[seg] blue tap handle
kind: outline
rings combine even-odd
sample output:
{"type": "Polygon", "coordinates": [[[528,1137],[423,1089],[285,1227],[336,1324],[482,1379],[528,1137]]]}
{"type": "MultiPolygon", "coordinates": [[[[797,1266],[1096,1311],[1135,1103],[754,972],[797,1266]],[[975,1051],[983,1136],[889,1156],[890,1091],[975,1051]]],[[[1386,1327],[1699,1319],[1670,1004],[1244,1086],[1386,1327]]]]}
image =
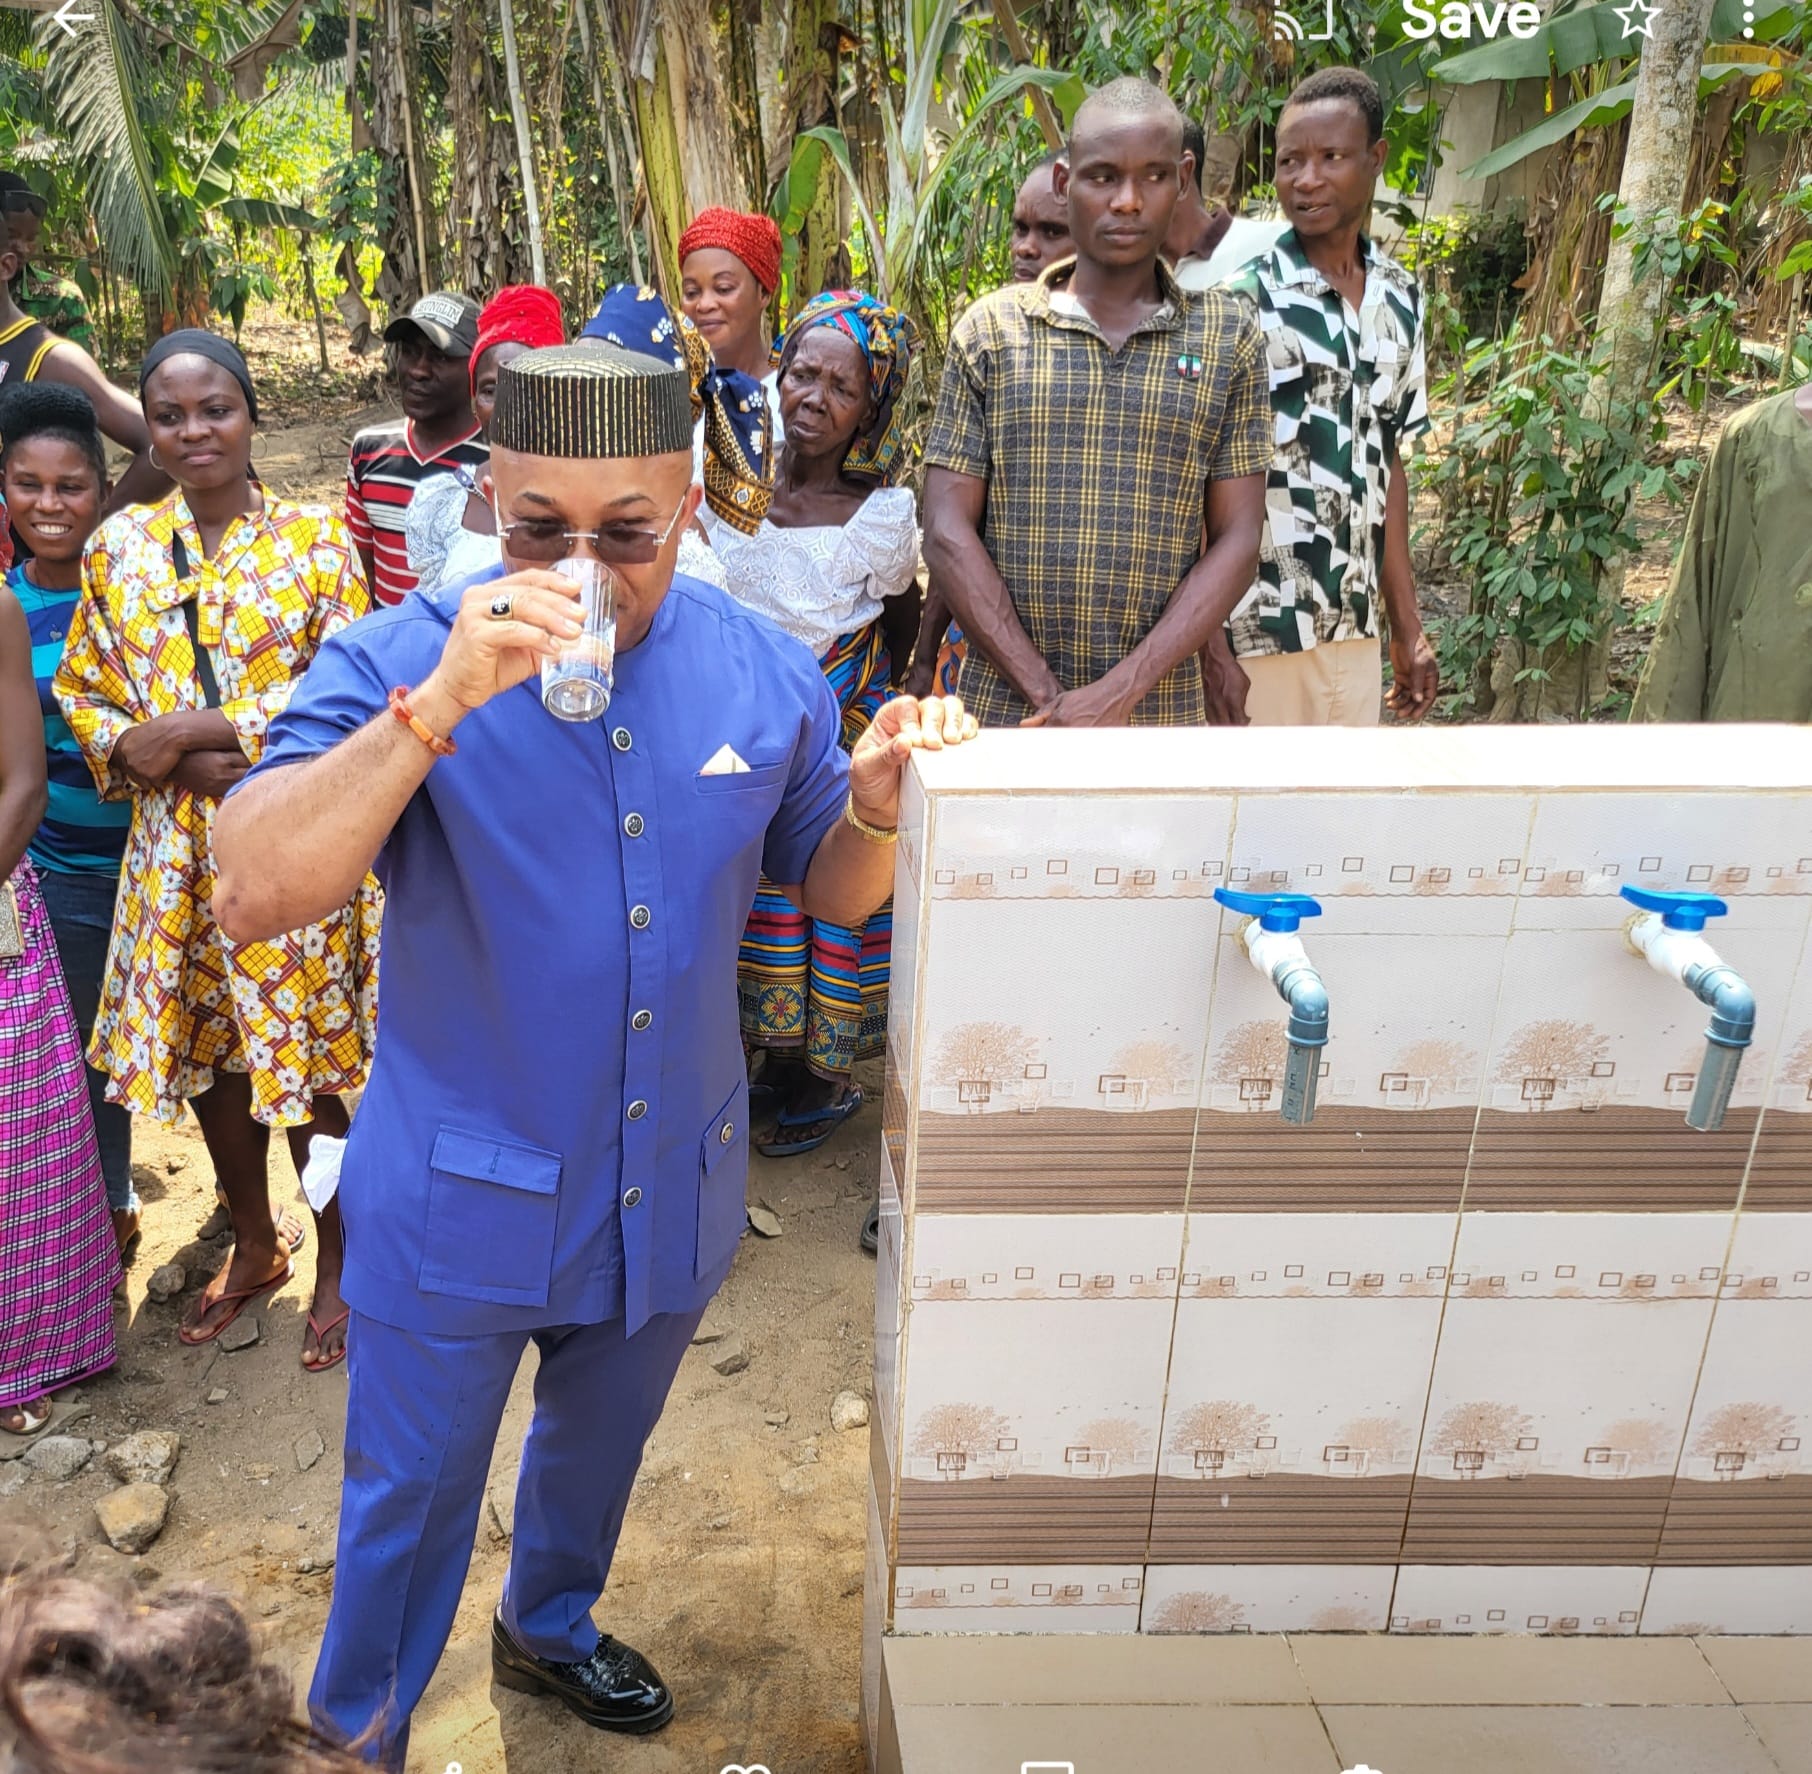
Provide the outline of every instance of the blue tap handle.
{"type": "Polygon", "coordinates": [[[1302,918],[1321,916],[1322,908],[1318,901],[1309,896],[1289,893],[1254,894],[1216,887],[1212,896],[1220,904],[1239,913],[1258,917],[1262,930],[1280,933],[1297,932],[1302,918]]]}
{"type": "Polygon", "coordinates": [[[1661,914],[1665,928],[1686,932],[1698,932],[1704,929],[1708,918],[1726,916],[1729,906],[1721,899],[1708,894],[1656,891],[1625,885],[1619,891],[1625,900],[1643,910],[1661,914]]]}

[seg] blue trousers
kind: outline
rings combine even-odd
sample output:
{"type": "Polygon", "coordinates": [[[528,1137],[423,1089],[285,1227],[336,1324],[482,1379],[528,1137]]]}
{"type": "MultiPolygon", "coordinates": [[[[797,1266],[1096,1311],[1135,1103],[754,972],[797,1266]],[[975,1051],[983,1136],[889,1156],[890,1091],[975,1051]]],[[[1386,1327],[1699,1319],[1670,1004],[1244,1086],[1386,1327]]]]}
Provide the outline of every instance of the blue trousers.
{"type": "Polygon", "coordinates": [[[511,1560],[499,1612],[510,1634],[535,1656],[582,1662],[599,1643],[590,1612],[603,1591],[642,1454],[702,1312],[652,1318],[633,1338],[624,1338],[623,1321],[464,1338],[402,1331],[355,1312],[349,1328],[349,1385],[344,1478],[332,1603],[308,1704],[317,1723],[361,1744],[369,1758],[400,1769],[406,1752],[410,1716],[431,1678],[452,1629],[471,1557],[491,1455],[513,1378],[531,1335],[540,1353],[532,1413],[517,1485],[511,1560]]]}
{"type": "MultiPolygon", "coordinates": [[[[38,873],[39,885],[49,914],[61,966],[84,1050],[91,1037],[105,975],[119,881],[117,875],[41,868],[38,873]]],[[[91,1066],[87,1068],[88,1093],[109,1206],[116,1211],[139,1206],[131,1178],[131,1115],[125,1107],[105,1099],[106,1075],[91,1066]]]]}

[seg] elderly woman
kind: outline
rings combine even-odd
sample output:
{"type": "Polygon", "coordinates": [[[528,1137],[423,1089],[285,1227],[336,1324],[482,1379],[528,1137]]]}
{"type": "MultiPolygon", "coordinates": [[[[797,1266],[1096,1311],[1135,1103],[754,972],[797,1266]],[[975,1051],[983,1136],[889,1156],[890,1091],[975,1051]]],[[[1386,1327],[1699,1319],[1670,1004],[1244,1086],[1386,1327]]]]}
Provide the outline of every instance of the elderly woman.
{"type": "MultiPolygon", "coordinates": [[[[732,597],[769,618],[812,650],[843,708],[845,747],[852,747],[888,695],[894,648],[908,649],[917,618],[918,528],[913,493],[891,484],[898,457],[897,410],[916,333],[904,315],[859,291],[831,291],[809,303],[788,328],[777,356],[779,405],[785,428],[766,514],[753,529],[728,523],[708,506],[702,516],[732,597]]],[[[809,920],[764,880],[745,937],[739,979],[744,1038],[752,1054],[762,1056],[756,1080],[776,1112],[775,1135],[758,1149],[772,1157],[813,1150],[862,1105],[862,1093],[850,1078],[854,1060],[880,1051],[884,1039],[891,915],[885,907],[858,930],[809,920]]]]}
{"type": "MultiPolygon", "coordinates": [[[[375,1033],[378,906],[370,879],[331,919],[270,941],[235,944],[223,938],[213,915],[212,825],[218,803],[262,753],[267,728],[326,639],[367,612],[370,603],[351,535],[331,510],[281,501],[253,480],[249,452],[258,409],[249,371],[237,349],[216,335],[188,328],[162,338],[145,357],[139,389],[156,456],[177,487],[162,503],[118,512],[92,536],[54,692],[103,797],[133,807],[122,890],[89,1060],[109,1075],[108,1099],[169,1124],[194,1109],[236,1237],[227,1266],[192,1300],[178,1334],[189,1345],[214,1340],[252,1301],[285,1283],[305,1228],[294,1214],[273,1226],[266,1176],[270,1127],[284,1128],[299,1171],[315,1131],[343,1136],[350,1122],[340,1093],[363,1084],[375,1033]]],[[[333,1206],[320,1217],[320,1244],[302,1364],[316,1373],[345,1358],[339,1217],[333,1206]]]]}
{"type": "MultiPolygon", "coordinates": [[[[493,511],[479,484],[484,471],[459,464],[422,482],[409,506],[405,522],[405,539],[411,570],[418,575],[418,586],[425,591],[495,566],[501,558],[493,511]]],[[[540,285],[503,287],[479,312],[477,341],[469,365],[473,410],[479,424],[479,437],[488,443],[498,376],[503,366],[528,350],[560,344],[565,340],[564,320],[557,295],[540,285]]]]}

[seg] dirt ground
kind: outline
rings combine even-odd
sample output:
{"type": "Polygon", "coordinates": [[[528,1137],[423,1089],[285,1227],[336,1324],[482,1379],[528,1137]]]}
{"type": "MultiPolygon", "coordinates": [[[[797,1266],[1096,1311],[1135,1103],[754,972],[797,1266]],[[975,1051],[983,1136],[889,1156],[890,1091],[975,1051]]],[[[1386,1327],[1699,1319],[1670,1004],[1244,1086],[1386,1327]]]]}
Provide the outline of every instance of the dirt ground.
{"type": "MultiPolygon", "coordinates": [[[[423,1774],[609,1769],[614,1774],[714,1774],[728,1762],[765,1763],[776,1774],[856,1774],[864,1765],[857,1727],[868,1432],[832,1430],[829,1406],[840,1389],[869,1394],[875,1266],[856,1239],[877,1176],[879,1066],[865,1079],[871,1105],[818,1153],[785,1162],[752,1157],[749,1196],[780,1215],[781,1237],[749,1235],[705,1326],[742,1339],[749,1367],[725,1378],[709,1365],[723,1344],[692,1348],[648,1450],[599,1624],[647,1652],[677,1693],[677,1718],[654,1739],[623,1739],[588,1729],[555,1705],[491,1687],[488,1626],[507,1565],[512,1483],[528,1416],[532,1353],[511,1396],[455,1634],[417,1716],[408,1767],[423,1774]]],[[[120,1356],[113,1372],[60,1398],[71,1431],[108,1444],[138,1429],[172,1429],[182,1437],[169,1520],[159,1540],[137,1560],[115,1553],[101,1538],[92,1505],[114,1485],[97,1460],[63,1484],[0,1466],[0,1517],[44,1534],[86,1570],[120,1572],[143,1584],[198,1578],[242,1597],[301,1693],[310,1677],[331,1590],[346,1387],[344,1370],[311,1377],[299,1363],[316,1246],[311,1238],[290,1284],[255,1308],[261,1339],[239,1353],[181,1347],[175,1325],[186,1301],[224,1259],[227,1244],[197,1239],[213,1205],[212,1171],[198,1129],[135,1125],[134,1168],[146,1205],[143,1236],[119,1310],[120,1356]],[[173,1261],[189,1272],[185,1294],[160,1305],[145,1293],[151,1272],[173,1261]],[[302,1470],[317,1434],[326,1451],[302,1470]]],[[[339,351],[329,378],[312,365],[312,336],[286,323],[250,324],[245,339],[265,408],[255,458],[265,483],[291,497],[338,500],[352,430],[387,413],[372,368],[339,351]]],[[[272,1142],[272,1197],[301,1201],[284,1142],[272,1142]]]]}
{"type": "MultiPolygon", "coordinates": [[[[856,1238],[875,1178],[878,1111],[869,1107],[818,1153],[785,1162],[751,1158],[750,1197],[780,1215],[781,1237],[749,1235],[703,1329],[741,1337],[750,1366],[726,1379],[709,1365],[723,1343],[692,1348],[649,1448],[599,1623],[651,1655],[678,1695],[677,1719],[654,1739],[613,1738],[586,1728],[555,1705],[491,1687],[488,1626],[507,1564],[512,1481],[529,1411],[530,1355],[505,1415],[467,1588],[450,1647],[417,1715],[408,1768],[424,1773],[609,1769],[614,1774],[715,1774],[726,1762],[764,1762],[777,1774],[854,1774],[864,1767],[857,1726],[867,1431],[833,1431],[829,1405],[839,1389],[869,1390],[874,1264],[856,1238]]],[[[173,1429],[182,1439],[169,1520],[159,1540],[137,1560],[116,1553],[101,1540],[92,1505],[113,1486],[98,1460],[61,1485],[33,1474],[0,1510],[74,1555],[79,1570],[129,1574],[138,1583],[202,1579],[239,1595],[301,1691],[310,1676],[331,1590],[346,1385],[344,1369],[314,1377],[301,1369],[302,1317],[312,1284],[314,1239],[298,1259],[295,1279],[257,1308],[259,1342],[237,1353],[181,1347],[175,1328],[185,1301],[223,1259],[227,1244],[196,1237],[213,1206],[212,1172],[198,1129],[137,1122],[133,1157],[146,1228],[119,1310],[119,1361],[111,1373],[60,1397],[59,1429],[110,1444],[139,1429],[173,1429]],[[145,1292],[152,1271],[173,1261],[189,1272],[184,1296],[157,1304],[145,1292]],[[325,1448],[307,1470],[314,1435],[325,1448]]],[[[273,1197],[300,1200],[286,1150],[273,1142],[273,1197]]]]}

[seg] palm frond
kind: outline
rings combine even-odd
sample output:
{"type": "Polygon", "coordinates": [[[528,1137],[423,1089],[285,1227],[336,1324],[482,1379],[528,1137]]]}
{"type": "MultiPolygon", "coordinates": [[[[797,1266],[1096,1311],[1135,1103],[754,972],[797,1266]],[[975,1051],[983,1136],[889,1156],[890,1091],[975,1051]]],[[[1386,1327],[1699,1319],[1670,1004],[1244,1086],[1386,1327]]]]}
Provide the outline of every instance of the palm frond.
{"type": "Polygon", "coordinates": [[[152,75],[115,0],[96,0],[95,21],[72,38],[48,19],[39,28],[38,44],[46,54],[44,89],[75,154],[86,188],[86,199],[105,252],[122,274],[167,297],[174,292],[178,277],[177,250],[168,233],[158,198],[155,159],[143,122],[155,110],[152,75]]]}

